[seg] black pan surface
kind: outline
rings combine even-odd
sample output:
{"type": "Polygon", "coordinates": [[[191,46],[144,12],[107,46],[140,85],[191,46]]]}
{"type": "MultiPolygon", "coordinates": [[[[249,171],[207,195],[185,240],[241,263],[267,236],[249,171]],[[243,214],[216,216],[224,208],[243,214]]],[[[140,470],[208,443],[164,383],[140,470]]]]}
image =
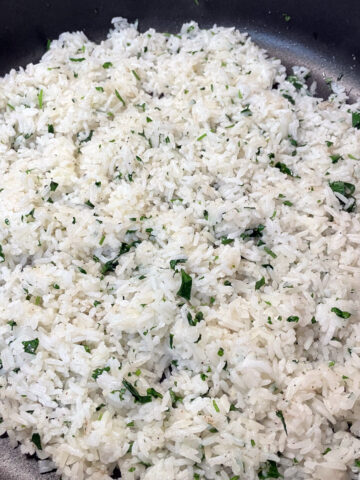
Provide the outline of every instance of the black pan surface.
{"type": "MultiPolygon", "coordinates": [[[[358,0],[251,0],[14,0],[0,0],[0,76],[12,69],[30,62],[37,62],[45,51],[47,39],[55,38],[64,31],[83,30],[91,40],[97,41],[105,37],[114,16],[122,16],[131,21],[138,19],[141,32],[151,27],[164,32],[177,32],[184,21],[195,20],[203,27],[210,27],[214,25],[235,26],[241,30],[249,32],[254,41],[268,50],[271,55],[281,59],[286,66],[305,65],[311,70],[313,79],[318,83],[317,94],[325,98],[330,92],[326,82],[327,78],[340,79],[350,96],[350,101],[360,97],[360,4],[358,0]]],[[[19,448],[13,450],[9,445],[7,438],[0,438],[0,480],[54,480],[58,478],[53,474],[39,475],[35,460],[21,456],[19,448]]]]}

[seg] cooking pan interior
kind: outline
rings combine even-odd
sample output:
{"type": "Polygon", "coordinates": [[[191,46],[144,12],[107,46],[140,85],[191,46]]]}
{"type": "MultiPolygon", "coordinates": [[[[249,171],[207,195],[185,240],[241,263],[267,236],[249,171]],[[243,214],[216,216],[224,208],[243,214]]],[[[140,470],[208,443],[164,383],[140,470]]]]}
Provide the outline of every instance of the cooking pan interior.
{"type": "Polygon", "coordinates": [[[6,0],[0,0],[0,74],[4,74],[11,68],[39,60],[45,49],[47,39],[55,38],[63,31],[84,30],[90,39],[99,40],[104,37],[110,26],[110,20],[115,16],[122,16],[132,21],[138,19],[140,30],[145,31],[149,26],[165,32],[177,32],[183,23],[192,19],[198,21],[202,27],[210,27],[215,23],[219,25],[230,26],[234,25],[249,32],[255,41],[269,50],[270,54],[280,58],[288,66],[301,64],[310,68],[314,79],[318,82],[318,94],[326,98],[329,92],[325,79],[342,77],[342,82],[353,99],[360,93],[360,69],[358,61],[360,53],[360,3],[356,0],[328,0],[324,1],[304,0],[300,2],[293,0],[127,0],[17,0],[10,2],[6,0]]]}
{"type": "MultiPolygon", "coordinates": [[[[133,21],[139,19],[139,27],[142,32],[150,27],[166,32],[177,32],[182,23],[194,19],[203,27],[210,27],[215,24],[227,26],[235,26],[249,33],[256,42],[267,49],[272,55],[281,59],[286,66],[305,65],[311,70],[313,79],[318,83],[317,93],[325,98],[330,92],[326,79],[340,79],[353,101],[360,94],[360,69],[358,61],[360,54],[360,2],[356,0],[328,0],[324,1],[304,0],[300,2],[291,0],[102,0],[0,0],[0,76],[13,68],[38,61],[45,50],[47,39],[54,39],[63,31],[83,30],[91,40],[103,39],[110,27],[110,20],[115,16],[121,16],[133,21]]],[[[18,450],[10,449],[7,438],[0,438],[0,480],[48,480],[55,478],[53,474],[39,475],[34,459],[23,458],[18,450]]]]}

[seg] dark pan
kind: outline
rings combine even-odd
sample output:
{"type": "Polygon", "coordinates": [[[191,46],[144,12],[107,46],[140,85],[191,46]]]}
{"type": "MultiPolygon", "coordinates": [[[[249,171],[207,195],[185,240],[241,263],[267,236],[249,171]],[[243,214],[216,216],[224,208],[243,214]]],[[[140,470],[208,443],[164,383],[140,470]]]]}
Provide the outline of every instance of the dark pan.
{"type": "MultiPolygon", "coordinates": [[[[312,76],[318,83],[317,93],[325,98],[330,92],[325,79],[340,79],[352,99],[359,97],[360,89],[360,4],[359,0],[247,0],[12,0],[0,0],[0,75],[4,74],[12,68],[38,61],[45,50],[47,39],[55,38],[64,31],[83,30],[91,40],[99,40],[105,36],[110,27],[110,20],[115,16],[122,16],[132,21],[138,19],[141,32],[152,26],[160,31],[177,32],[183,23],[193,19],[203,27],[210,27],[214,25],[233,26],[248,32],[256,42],[268,50],[270,54],[281,59],[286,66],[305,65],[311,70],[312,76]]],[[[35,460],[21,456],[19,448],[13,450],[9,445],[7,438],[0,438],[0,480],[51,480],[58,478],[53,474],[39,475],[35,460]]]]}

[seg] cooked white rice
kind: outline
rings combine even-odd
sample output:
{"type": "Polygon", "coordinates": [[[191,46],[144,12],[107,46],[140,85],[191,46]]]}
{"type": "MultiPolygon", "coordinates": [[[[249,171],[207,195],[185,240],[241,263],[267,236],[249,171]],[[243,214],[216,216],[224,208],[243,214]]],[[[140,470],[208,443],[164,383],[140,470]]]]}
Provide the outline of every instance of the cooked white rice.
{"type": "MultiPolygon", "coordinates": [[[[359,214],[354,199],[359,199],[360,155],[359,104],[347,105],[345,92],[335,84],[327,102],[313,96],[315,85],[306,86],[307,69],[297,67],[289,78],[284,67],[232,27],[201,30],[196,23],[185,24],[177,36],[150,31],[142,33],[118,17],[107,39],[97,46],[82,33],[63,33],[38,64],[11,72],[0,80],[0,353],[0,434],[7,432],[13,444],[21,443],[21,452],[52,460],[64,479],[108,479],[117,466],[125,480],[257,479],[266,478],[342,480],[359,478],[360,436],[359,214]]],[[[48,460],[39,465],[43,472],[53,467],[48,460]]]]}

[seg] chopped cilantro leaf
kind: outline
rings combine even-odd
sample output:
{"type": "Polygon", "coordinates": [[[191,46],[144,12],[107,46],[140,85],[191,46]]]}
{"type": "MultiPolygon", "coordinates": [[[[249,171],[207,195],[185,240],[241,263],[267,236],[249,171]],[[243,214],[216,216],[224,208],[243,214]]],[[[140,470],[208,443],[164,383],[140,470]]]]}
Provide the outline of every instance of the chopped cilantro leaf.
{"type": "Polygon", "coordinates": [[[348,319],[351,315],[351,313],[344,311],[341,310],[335,307],[333,307],[332,309],[331,307],[331,312],[335,313],[338,317],[345,319],[348,319]]]}
{"type": "Polygon", "coordinates": [[[343,158],[340,154],[333,154],[335,155],[331,155],[330,158],[333,164],[337,163],[340,159],[344,159],[343,158]]]}
{"type": "Polygon", "coordinates": [[[141,80],[140,77],[135,70],[132,70],[132,73],[136,79],[136,80],[140,81],[141,80]]]}
{"type": "Polygon", "coordinates": [[[220,411],[220,410],[215,400],[213,400],[213,405],[216,412],[219,413],[220,411]]]}
{"type": "Polygon", "coordinates": [[[38,450],[42,450],[41,439],[39,434],[37,433],[33,433],[32,438],[31,436],[31,441],[34,443],[38,450]]]}
{"type": "Polygon", "coordinates": [[[265,285],[265,278],[263,277],[255,283],[255,290],[259,290],[261,287],[265,285]]]}
{"type": "Polygon", "coordinates": [[[186,259],[178,259],[174,260],[170,260],[170,268],[173,270],[175,270],[176,265],[180,263],[185,263],[186,261],[186,259]]]}
{"type": "Polygon", "coordinates": [[[280,173],[286,174],[290,176],[293,176],[293,174],[291,170],[285,164],[281,162],[276,162],[274,166],[280,170],[282,172],[280,173]]]}
{"type": "Polygon", "coordinates": [[[287,427],[284,419],[283,412],[281,410],[277,410],[276,412],[276,416],[280,419],[284,428],[286,435],[288,434],[287,431],[287,427]]]}
{"type": "Polygon", "coordinates": [[[104,371],[109,372],[110,370],[110,366],[107,366],[103,368],[98,368],[93,371],[92,376],[92,377],[95,381],[104,371]]]}
{"type": "Polygon", "coordinates": [[[295,101],[291,95],[287,94],[282,94],[282,96],[286,99],[293,105],[295,105],[295,101]]]}
{"type": "Polygon", "coordinates": [[[264,251],[268,254],[273,258],[277,258],[277,256],[272,250],[265,246],[264,249],[264,251]]]}
{"type": "Polygon", "coordinates": [[[360,129],[360,112],[353,112],[352,115],[352,126],[355,128],[360,129]]]}
{"type": "Polygon", "coordinates": [[[261,480],[268,479],[277,479],[282,477],[282,476],[279,472],[276,464],[273,460],[269,460],[264,464],[266,465],[262,466],[258,474],[258,478],[261,480]]]}
{"type": "Polygon", "coordinates": [[[151,395],[149,394],[144,396],[139,394],[138,390],[129,382],[127,380],[123,380],[122,383],[124,386],[131,394],[134,398],[135,403],[138,402],[142,404],[148,403],[152,401],[151,395]]]}
{"type": "Polygon", "coordinates": [[[25,352],[30,354],[35,355],[39,344],[39,340],[40,339],[36,338],[35,339],[27,341],[22,341],[23,347],[25,352]]]}
{"type": "Polygon", "coordinates": [[[50,191],[52,191],[52,192],[56,191],[57,187],[58,187],[58,183],[57,183],[53,181],[51,181],[50,186],[50,191]]]}
{"type": "Polygon", "coordinates": [[[154,398],[161,398],[159,399],[163,398],[163,395],[159,392],[158,392],[153,388],[148,388],[147,390],[147,394],[152,396],[154,398]]]}
{"type": "Polygon", "coordinates": [[[89,200],[88,199],[85,203],[85,205],[89,206],[91,209],[94,209],[95,207],[94,203],[93,205],[92,202],[89,200]]]}
{"type": "Polygon", "coordinates": [[[191,296],[192,283],[192,279],[190,275],[188,275],[182,268],[181,271],[181,285],[177,293],[177,295],[186,299],[186,300],[190,300],[191,296]]]}
{"type": "Polygon", "coordinates": [[[41,89],[37,95],[38,103],[39,108],[42,109],[43,107],[43,90],[41,89]]]}
{"type": "Polygon", "coordinates": [[[256,227],[247,229],[239,236],[244,240],[248,238],[261,238],[262,236],[262,232],[265,228],[265,226],[261,224],[260,224],[256,227]]]}
{"type": "Polygon", "coordinates": [[[176,405],[178,401],[182,402],[182,397],[178,396],[171,388],[169,391],[171,400],[172,402],[172,407],[175,408],[176,408],[177,405],[176,405]]]}
{"type": "Polygon", "coordinates": [[[221,239],[221,244],[225,245],[232,244],[234,241],[234,239],[229,238],[226,236],[222,236],[221,239]]]}
{"type": "Polygon", "coordinates": [[[116,96],[120,101],[123,105],[124,106],[126,106],[126,104],[124,100],[121,96],[117,89],[115,89],[115,94],[116,96]]]}
{"type": "Polygon", "coordinates": [[[90,130],[89,135],[85,138],[79,142],[80,144],[89,142],[92,138],[94,131],[92,130],[90,130]]]}

